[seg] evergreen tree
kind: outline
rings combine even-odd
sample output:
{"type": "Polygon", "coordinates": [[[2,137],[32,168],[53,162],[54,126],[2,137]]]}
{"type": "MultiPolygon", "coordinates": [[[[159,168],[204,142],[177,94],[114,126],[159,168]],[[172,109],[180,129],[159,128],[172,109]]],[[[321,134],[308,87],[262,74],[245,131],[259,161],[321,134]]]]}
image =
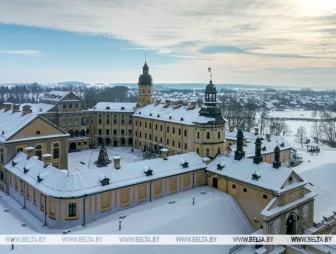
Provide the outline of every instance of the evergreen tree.
{"type": "Polygon", "coordinates": [[[97,166],[106,166],[111,163],[111,159],[110,161],[109,159],[106,148],[104,144],[105,143],[102,143],[100,151],[98,156],[98,160],[94,162],[96,163],[94,164],[97,164],[97,166]]]}

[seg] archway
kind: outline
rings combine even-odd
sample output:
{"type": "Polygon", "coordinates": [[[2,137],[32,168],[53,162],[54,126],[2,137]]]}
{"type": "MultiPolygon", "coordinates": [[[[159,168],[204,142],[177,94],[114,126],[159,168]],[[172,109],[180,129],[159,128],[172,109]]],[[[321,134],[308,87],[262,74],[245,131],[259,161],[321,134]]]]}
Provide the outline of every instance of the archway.
{"type": "Polygon", "coordinates": [[[70,137],[73,137],[73,132],[74,131],[70,130],[68,132],[70,135],[70,137]]]}
{"type": "Polygon", "coordinates": [[[286,223],[286,234],[287,234],[291,235],[299,233],[297,231],[298,217],[296,213],[291,213],[288,217],[286,223]]]}
{"type": "Polygon", "coordinates": [[[77,150],[77,146],[75,142],[72,142],[70,145],[70,149],[68,150],[72,151],[76,151],[77,150]]]}
{"type": "Polygon", "coordinates": [[[85,130],[83,128],[80,133],[81,136],[85,136],[85,130]]]}
{"type": "Polygon", "coordinates": [[[97,141],[99,146],[100,145],[101,145],[103,141],[104,140],[100,137],[98,137],[97,141]]]}
{"type": "Polygon", "coordinates": [[[128,140],[128,146],[132,146],[133,144],[133,140],[134,139],[130,138],[128,140]]]}
{"type": "Polygon", "coordinates": [[[74,133],[74,136],[77,137],[79,136],[79,131],[77,129],[74,133]]]}
{"type": "Polygon", "coordinates": [[[121,146],[125,146],[125,138],[121,138],[120,140],[120,144],[121,146]]]}
{"type": "Polygon", "coordinates": [[[110,138],[106,138],[105,141],[105,145],[109,146],[111,142],[111,139],[110,138]]]}
{"type": "Polygon", "coordinates": [[[113,147],[117,147],[118,145],[118,144],[117,140],[113,140],[113,145],[112,143],[113,147]]]}

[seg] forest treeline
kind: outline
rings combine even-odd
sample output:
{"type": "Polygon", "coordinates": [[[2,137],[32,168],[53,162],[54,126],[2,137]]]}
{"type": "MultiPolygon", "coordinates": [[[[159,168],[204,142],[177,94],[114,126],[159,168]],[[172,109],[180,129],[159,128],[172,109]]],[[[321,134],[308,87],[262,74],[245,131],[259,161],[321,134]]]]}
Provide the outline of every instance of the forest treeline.
{"type": "Polygon", "coordinates": [[[0,102],[23,103],[39,103],[42,95],[46,92],[53,90],[67,91],[71,91],[83,99],[86,108],[92,108],[96,104],[101,101],[108,102],[136,102],[138,98],[131,93],[129,93],[129,88],[125,86],[99,87],[73,86],[69,85],[57,87],[49,87],[45,86],[35,83],[32,84],[22,85],[4,86],[6,85],[0,86],[0,102]]]}

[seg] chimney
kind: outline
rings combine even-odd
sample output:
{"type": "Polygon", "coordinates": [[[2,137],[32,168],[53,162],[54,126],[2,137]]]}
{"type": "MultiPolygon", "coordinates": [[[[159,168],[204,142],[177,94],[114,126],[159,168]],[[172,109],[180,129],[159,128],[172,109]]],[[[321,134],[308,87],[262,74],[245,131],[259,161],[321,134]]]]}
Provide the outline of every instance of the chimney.
{"type": "Polygon", "coordinates": [[[237,134],[236,138],[237,136],[237,150],[235,152],[234,159],[237,160],[241,160],[244,156],[245,158],[245,152],[243,151],[243,147],[244,137],[243,132],[240,128],[240,130],[238,130],[237,134]]]}
{"type": "Polygon", "coordinates": [[[31,106],[30,105],[26,105],[24,106],[23,107],[23,114],[28,114],[32,113],[31,106]]]}
{"type": "Polygon", "coordinates": [[[113,157],[114,166],[116,169],[120,169],[121,168],[121,164],[120,163],[121,157],[119,156],[113,156],[112,159],[113,157]]]}
{"type": "Polygon", "coordinates": [[[274,157],[273,168],[274,168],[278,169],[281,165],[280,158],[280,150],[279,146],[276,146],[274,150],[274,157]]]}
{"type": "Polygon", "coordinates": [[[169,159],[168,158],[168,152],[169,150],[165,148],[163,148],[159,151],[161,151],[162,158],[165,160],[169,159]]]}
{"type": "Polygon", "coordinates": [[[12,109],[13,112],[20,112],[20,104],[13,104],[12,109]]]}
{"type": "Polygon", "coordinates": [[[271,141],[271,134],[270,133],[266,133],[266,139],[267,141],[271,141]]]}
{"type": "Polygon", "coordinates": [[[234,126],[232,125],[229,126],[229,131],[232,132],[234,131],[234,126]]]}
{"type": "Polygon", "coordinates": [[[255,129],[254,135],[259,135],[259,128],[257,126],[255,129]]]}
{"type": "Polygon", "coordinates": [[[255,145],[255,157],[253,158],[253,162],[256,164],[258,164],[263,161],[263,158],[261,156],[261,144],[262,146],[261,138],[258,137],[256,140],[255,145]]]}
{"type": "Polygon", "coordinates": [[[34,147],[26,147],[25,149],[27,157],[27,159],[31,158],[33,155],[34,151],[34,147]]]}
{"type": "Polygon", "coordinates": [[[43,154],[42,156],[42,160],[44,163],[44,167],[45,169],[48,165],[52,165],[51,161],[52,155],[50,154],[43,154]]]}

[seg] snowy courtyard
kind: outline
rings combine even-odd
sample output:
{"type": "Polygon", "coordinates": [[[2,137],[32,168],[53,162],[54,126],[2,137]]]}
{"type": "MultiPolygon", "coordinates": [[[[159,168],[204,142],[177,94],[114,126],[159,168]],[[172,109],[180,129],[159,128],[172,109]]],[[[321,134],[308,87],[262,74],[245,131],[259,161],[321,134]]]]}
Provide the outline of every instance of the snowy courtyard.
{"type": "MultiPolygon", "coordinates": [[[[247,234],[251,233],[251,226],[232,197],[211,187],[200,187],[192,190],[183,192],[166,197],[113,214],[85,227],[81,226],[71,230],[70,234],[247,234]],[[119,232],[119,220],[122,221],[122,230],[119,232]],[[193,198],[195,198],[195,205],[193,205],[193,198]],[[126,216],[123,220],[119,216],[126,216]]],[[[10,246],[1,246],[0,253],[33,253],[42,254],[46,253],[51,254],[62,253],[70,251],[76,251],[76,253],[227,253],[232,246],[101,246],[59,246],[52,248],[45,246],[18,246],[12,251],[10,246]]],[[[0,206],[0,216],[1,234],[51,234],[62,233],[61,231],[53,230],[43,227],[41,222],[34,218],[30,213],[18,206],[18,204],[1,191],[0,206]],[[10,210],[5,213],[5,209],[10,210]],[[22,224],[27,224],[23,228],[22,224]]]]}
{"type": "MultiPolygon", "coordinates": [[[[96,167],[94,162],[98,159],[99,151],[100,151],[100,147],[93,149],[89,149],[76,152],[69,153],[68,157],[69,163],[69,172],[72,173],[83,171],[92,170],[96,167]]],[[[129,147],[111,147],[105,146],[110,160],[113,162],[113,156],[121,156],[121,163],[127,163],[139,161],[143,160],[142,151],[129,147]]]]}

